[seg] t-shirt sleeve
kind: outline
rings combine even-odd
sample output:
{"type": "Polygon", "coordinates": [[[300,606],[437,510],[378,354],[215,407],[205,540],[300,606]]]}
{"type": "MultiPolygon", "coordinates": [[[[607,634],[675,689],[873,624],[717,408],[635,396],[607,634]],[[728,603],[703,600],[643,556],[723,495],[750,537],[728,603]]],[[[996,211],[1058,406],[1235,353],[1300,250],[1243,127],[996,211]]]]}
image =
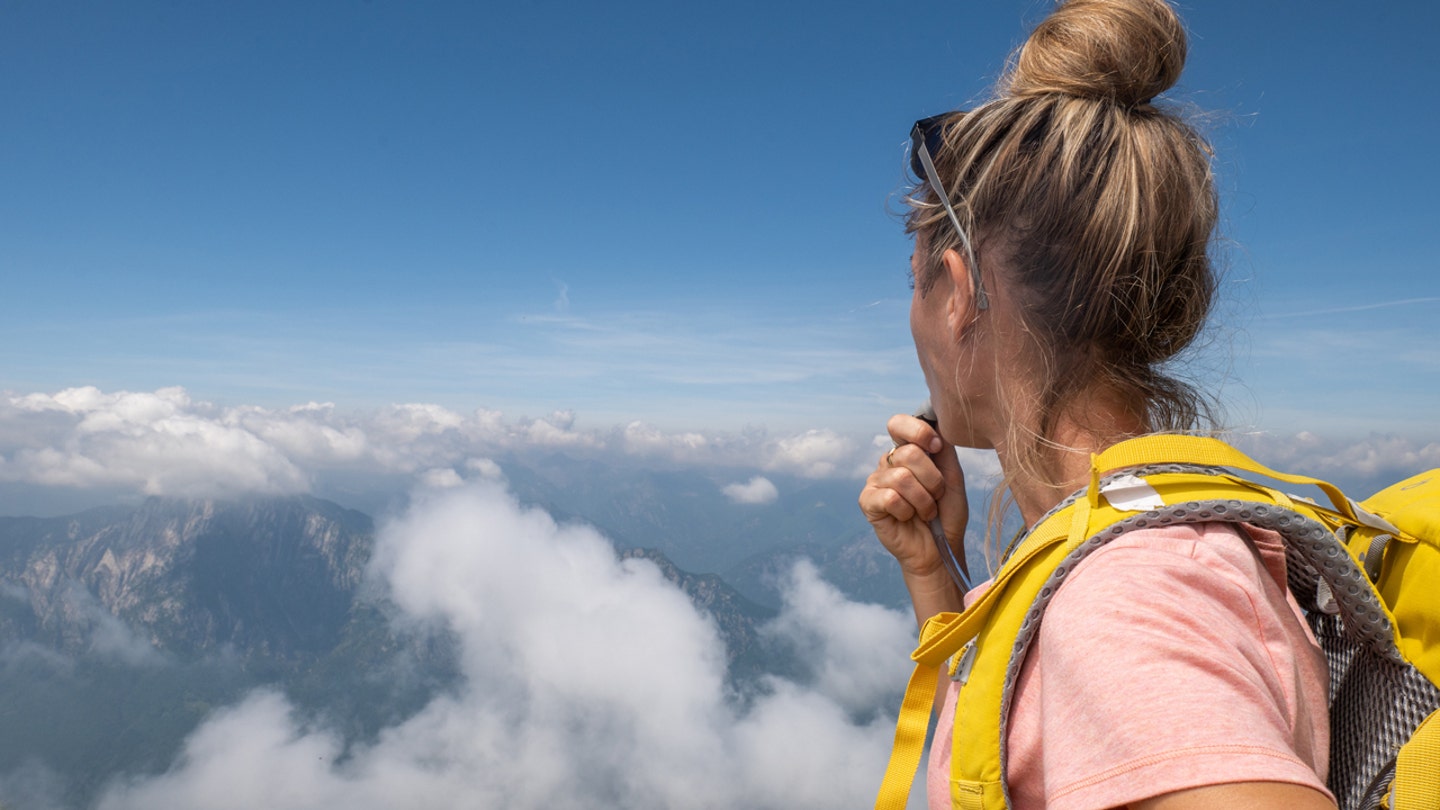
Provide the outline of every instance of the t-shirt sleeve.
{"type": "MultiPolygon", "coordinates": [[[[1273,781],[1302,784],[1324,792],[1324,753],[1311,750],[1325,742],[1327,732],[1315,726],[1316,682],[1314,651],[1291,626],[1299,623],[1280,588],[1257,565],[1245,566],[1252,553],[1231,529],[1221,527],[1147,538],[1138,531],[1093,554],[1075,570],[1049,606],[1021,677],[1010,735],[1012,788],[1054,810],[1112,807],[1182,789],[1226,782],[1273,781]],[[1209,532],[1226,533],[1224,554],[1200,539],[1209,532]]],[[[1016,806],[1031,805],[1017,795],[1016,806]]]]}

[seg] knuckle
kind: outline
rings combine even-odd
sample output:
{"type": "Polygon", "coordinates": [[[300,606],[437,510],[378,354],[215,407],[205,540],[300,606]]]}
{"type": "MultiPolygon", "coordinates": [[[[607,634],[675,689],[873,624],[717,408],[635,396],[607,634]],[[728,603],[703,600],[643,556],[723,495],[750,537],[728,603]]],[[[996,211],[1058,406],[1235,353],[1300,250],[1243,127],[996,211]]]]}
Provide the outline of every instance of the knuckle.
{"type": "Polygon", "coordinates": [[[912,511],[909,506],[908,502],[895,490],[887,490],[884,497],[884,506],[886,512],[896,517],[904,517],[907,512],[912,511]]]}

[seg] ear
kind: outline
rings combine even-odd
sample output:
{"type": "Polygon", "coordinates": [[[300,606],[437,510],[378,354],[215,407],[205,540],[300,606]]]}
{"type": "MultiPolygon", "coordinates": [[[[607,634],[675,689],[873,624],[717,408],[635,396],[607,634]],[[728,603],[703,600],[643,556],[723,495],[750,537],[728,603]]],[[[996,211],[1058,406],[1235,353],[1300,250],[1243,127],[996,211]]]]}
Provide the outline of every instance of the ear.
{"type": "Polygon", "coordinates": [[[950,297],[947,307],[947,322],[954,337],[958,340],[978,316],[978,311],[973,277],[966,261],[959,252],[953,249],[947,249],[942,255],[941,259],[944,270],[950,282],[950,297]]]}

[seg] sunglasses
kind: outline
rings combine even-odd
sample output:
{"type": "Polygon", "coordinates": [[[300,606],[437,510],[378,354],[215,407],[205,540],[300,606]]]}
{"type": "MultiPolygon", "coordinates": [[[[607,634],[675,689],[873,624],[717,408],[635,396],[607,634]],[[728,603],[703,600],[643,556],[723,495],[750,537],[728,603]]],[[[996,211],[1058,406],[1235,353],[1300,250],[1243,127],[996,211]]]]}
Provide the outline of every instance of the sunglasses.
{"type": "Polygon", "coordinates": [[[912,127],[910,138],[910,167],[916,178],[923,178],[938,197],[957,233],[964,249],[976,292],[976,305],[979,310],[988,309],[988,297],[981,283],[981,277],[969,236],[961,224],[936,170],[932,156],[943,145],[943,129],[946,122],[963,113],[951,112],[919,120],[912,127]]]}

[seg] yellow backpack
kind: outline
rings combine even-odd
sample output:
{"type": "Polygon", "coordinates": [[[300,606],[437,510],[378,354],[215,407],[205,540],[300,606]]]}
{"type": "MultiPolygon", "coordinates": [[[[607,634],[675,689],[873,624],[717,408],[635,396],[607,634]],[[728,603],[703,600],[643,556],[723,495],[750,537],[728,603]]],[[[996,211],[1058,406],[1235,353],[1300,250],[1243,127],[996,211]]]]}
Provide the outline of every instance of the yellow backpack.
{"type": "Polygon", "coordinates": [[[1330,667],[1331,767],[1328,783],[1342,810],[1440,810],[1440,520],[1440,468],[1399,483],[1358,504],[1329,483],[1272,471],[1219,440],[1188,436],[1152,436],[1125,441],[1092,458],[1090,487],[1042,518],[998,571],[991,588],[962,613],[941,613],[924,624],[897,726],[894,749],[876,804],[877,810],[903,810],[921,757],[941,668],[965,670],[956,708],[952,758],[951,805],[962,810],[1000,810],[1010,803],[1005,779],[1007,714],[1024,655],[1049,601],[1070,570],[1090,552],[1129,529],[1176,523],[1231,521],[1272,529],[1285,538],[1291,591],[1304,609],[1330,667]],[[1332,503],[1322,505],[1234,475],[1229,469],[1322,489],[1332,503]]]}

